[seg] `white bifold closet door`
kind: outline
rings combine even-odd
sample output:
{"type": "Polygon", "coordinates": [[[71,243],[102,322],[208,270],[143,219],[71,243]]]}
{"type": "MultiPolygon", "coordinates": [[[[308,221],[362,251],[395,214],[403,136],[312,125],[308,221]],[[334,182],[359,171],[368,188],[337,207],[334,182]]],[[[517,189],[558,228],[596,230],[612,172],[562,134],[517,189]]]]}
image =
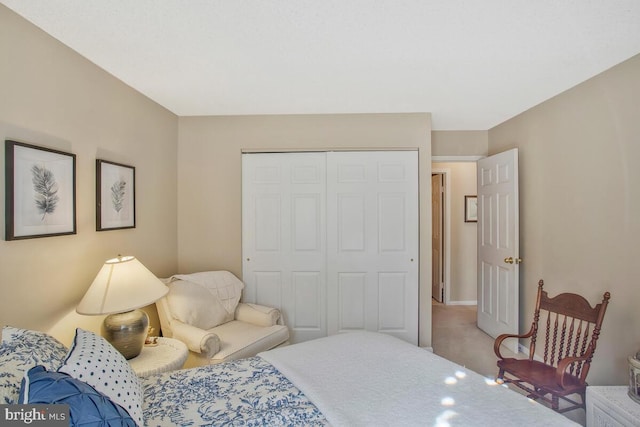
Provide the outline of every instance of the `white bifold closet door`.
{"type": "Polygon", "coordinates": [[[326,153],[269,153],[265,154],[242,154],[242,199],[243,279],[245,286],[243,298],[245,302],[253,302],[281,309],[286,323],[290,330],[292,343],[327,336],[326,317],[327,304],[326,284],[326,153]]]}
{"type": "Polygon", "coordinates": [[[244,301],[279,307],[282,311],[295,343],[332,334],[356,330],[367,330],[388,333],[415,344],[418,339],[418,155],[416,151],[360,151],[355,152],[243,154],[243,279],[246,285],[244,301]]]}

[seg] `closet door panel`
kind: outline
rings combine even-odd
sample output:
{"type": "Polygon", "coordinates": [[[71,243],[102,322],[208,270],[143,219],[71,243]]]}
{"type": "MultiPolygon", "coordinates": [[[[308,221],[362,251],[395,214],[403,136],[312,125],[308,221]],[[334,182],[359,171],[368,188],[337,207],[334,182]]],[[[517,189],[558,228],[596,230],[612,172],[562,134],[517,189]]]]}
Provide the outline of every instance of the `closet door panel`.
{"type": "Polygon", "coordinates": [[[383,332],[403,332],[410,328],[406,324],[407,316],[403,315],[407,312],[407,307],[411,302],[407,300],[408,291],[407,274],[403,273],[383,273],[378,274],[378,279],[379,299],[378,304],[379,308],[378,325],[379,330],[383,332]]]}
{"type": "Polygon", "coordinates": [[[259,303],[267,306],[278,307],[282,306],[282,281],[281,272],[277,271],[254,271],[253,276],[255,300],[260,301],[259,303]]]}
{"type": "Polygon", "coordinates": [[[405,230],[407,229],[406,218],[406,198],[404,194],[398,193],[393,194],[382,194],[378,195],[378,215],[379,219],[378,238],[380,245],[380,250],[382,253],[403,252],[407,252],[405,230]]]}
{"type": "Polygon", "coordinates": [[[313,194],[296,194],[292,195],[292,205],[293,213],[292,217],[293,223],[293,252],[302,252],[309,251],[317,253],[321,250],[322,239],[321,234],[323,231],[321,227],[322,210],[323,204],[320,198],[320,194],[317,193],[313,194]]]}
{"type": "Polygon", "coordinates": [[[360,194],[337,194],[337,210],[333,215],[337,215],[337,233],[334,237],[333,233],[330,238],[338,238],[339,251],[344,252],[363,252],[365,249],[365,235],[366,231],[365,222],[365,197],[360,194]]]}
{"type": "Polygon", "coordinates": [[[328,333],[333,334],[348,330],[361,329],[388,333],[415,344],[418,338],[418,173],[417,151],[386,152],[339,152],[327,154],[327,252],[328,333]],[[347,291],[344,282],[351,274],[361,278],[360,292],[347,291]]]}
{"type": "Polygon", "coordinates": [[[290,331],[292,343],[326,336],[326,255],[325,153],[260,153],[262,154],[243,154],[243,280],[246,286],[243,297],[245,301],[279,308],[290,331]]]}
{"type": "Polygon", "coordinates": [[[338,318],[338,332],[346,332],[352,330],[361,330],[366,329],[365,317],[366,303],[366,294],[367,286],[366,273],[358,272],[344,273],[338,275],[338,300],[340,304],[338,318]]]}
{"type": "Polygon", "coordinates": [[[280,252],[280,243],[282,239],[280,226],[282,217],[281,210],[282,201],[279,194],[275,194],[256,195],[255,202],[255,226],[253,230],[255,237],[255,250],[258,252],[280,252]]]}
{"type": "Polygon", "coordinates": [[[320,331],[324,317],[325,304],[323,302],[324,289],[325,285],[321,280],[323,275],[319,272],[295,272],[292,274],[293,282],[293,295],[294,299],[293,306],[295,311],[293,318],[294,323],[290,326],[296,330],[313,331],[320,331]]]}

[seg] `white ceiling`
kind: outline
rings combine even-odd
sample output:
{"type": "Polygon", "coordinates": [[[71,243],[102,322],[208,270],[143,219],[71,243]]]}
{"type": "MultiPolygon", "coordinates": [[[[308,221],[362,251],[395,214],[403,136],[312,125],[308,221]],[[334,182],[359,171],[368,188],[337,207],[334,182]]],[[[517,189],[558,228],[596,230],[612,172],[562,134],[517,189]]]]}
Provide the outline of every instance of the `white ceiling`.
{"type": "Polygon", "coordinates": [[[0,0],[2,3],[110,73],[179,116],[210,115],[431,112],[435,130],[485,130],[633,56],[640,53],[640,0],[199,0],[0,0]]]}

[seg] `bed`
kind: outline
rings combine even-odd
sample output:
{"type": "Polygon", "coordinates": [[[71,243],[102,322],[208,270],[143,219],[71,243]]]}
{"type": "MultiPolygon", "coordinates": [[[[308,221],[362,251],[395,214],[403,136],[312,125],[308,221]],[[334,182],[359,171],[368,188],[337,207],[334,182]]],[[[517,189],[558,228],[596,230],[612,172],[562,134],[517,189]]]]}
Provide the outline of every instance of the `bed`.
{"type": "Polygon", "coordinates": [[[468,426],[495,425],[508,426],[537,425],[554,426],[575,425],[572,421],[529,399],[473,372],[420,348],[383,334],[354,332],[342,334],[264,352],[253,358],[223,364],[173,372],[146,378],[143,383],[145,421],[149,426],[180,425],[339,425],[350,426],[401,425],[468,426]]]}
{"type": "MultiPolygon", "coordinates": [[[[432,426],[533,425],[555,426],[576,425],[571,420],[513,391],[430,352],[384,334],[365,332],[355,332],[336,335],[264,352],[255,357],[225,363],[169,372],[132,380],[139,389],[139,408],[126,401],[114,406],[127,408],[132,417],[118,425],[176,426],[229,425],[381,426],[410,425],[432,426]]],[[[87,332],[77,337],[61,365],[52,375],[79,375],[75,367],[83,363],[78,355],[78,337],[86,336],[93,355],[98,347],[102,358],[115,357],[98,337],[87,332]]],[[[32,375],[33,368],[28,370],[22,385],[21,396],[27,383],[27,394],[37,394],[39,373],[32,375]]],[[[51,371],[58,364],[54,356],[42,363],[51,371]]],[[[97,389],[103,384],[101,379],[94,384],[97,389]]],[[[77,408],[76,417],[82,416],[84,412],[77,408]]],[[[72,419],[75,403],[70,402],[72,419]]]]}

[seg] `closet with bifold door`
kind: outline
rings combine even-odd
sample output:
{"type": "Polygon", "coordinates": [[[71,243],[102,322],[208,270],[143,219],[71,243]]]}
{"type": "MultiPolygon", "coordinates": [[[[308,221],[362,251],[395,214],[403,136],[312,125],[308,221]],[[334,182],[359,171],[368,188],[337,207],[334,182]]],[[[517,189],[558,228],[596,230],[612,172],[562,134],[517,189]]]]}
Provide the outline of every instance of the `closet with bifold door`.
{"type": "Polygon", "coordinates": [[[386,333],[418,345],[418,262],[419,258],[418,151],[342,151],[320,152],[242,153],[242,228],[244,301],[280,308],[291,335],[291,342],[299,342],[343,332],[362,330],[386,333]]]}

